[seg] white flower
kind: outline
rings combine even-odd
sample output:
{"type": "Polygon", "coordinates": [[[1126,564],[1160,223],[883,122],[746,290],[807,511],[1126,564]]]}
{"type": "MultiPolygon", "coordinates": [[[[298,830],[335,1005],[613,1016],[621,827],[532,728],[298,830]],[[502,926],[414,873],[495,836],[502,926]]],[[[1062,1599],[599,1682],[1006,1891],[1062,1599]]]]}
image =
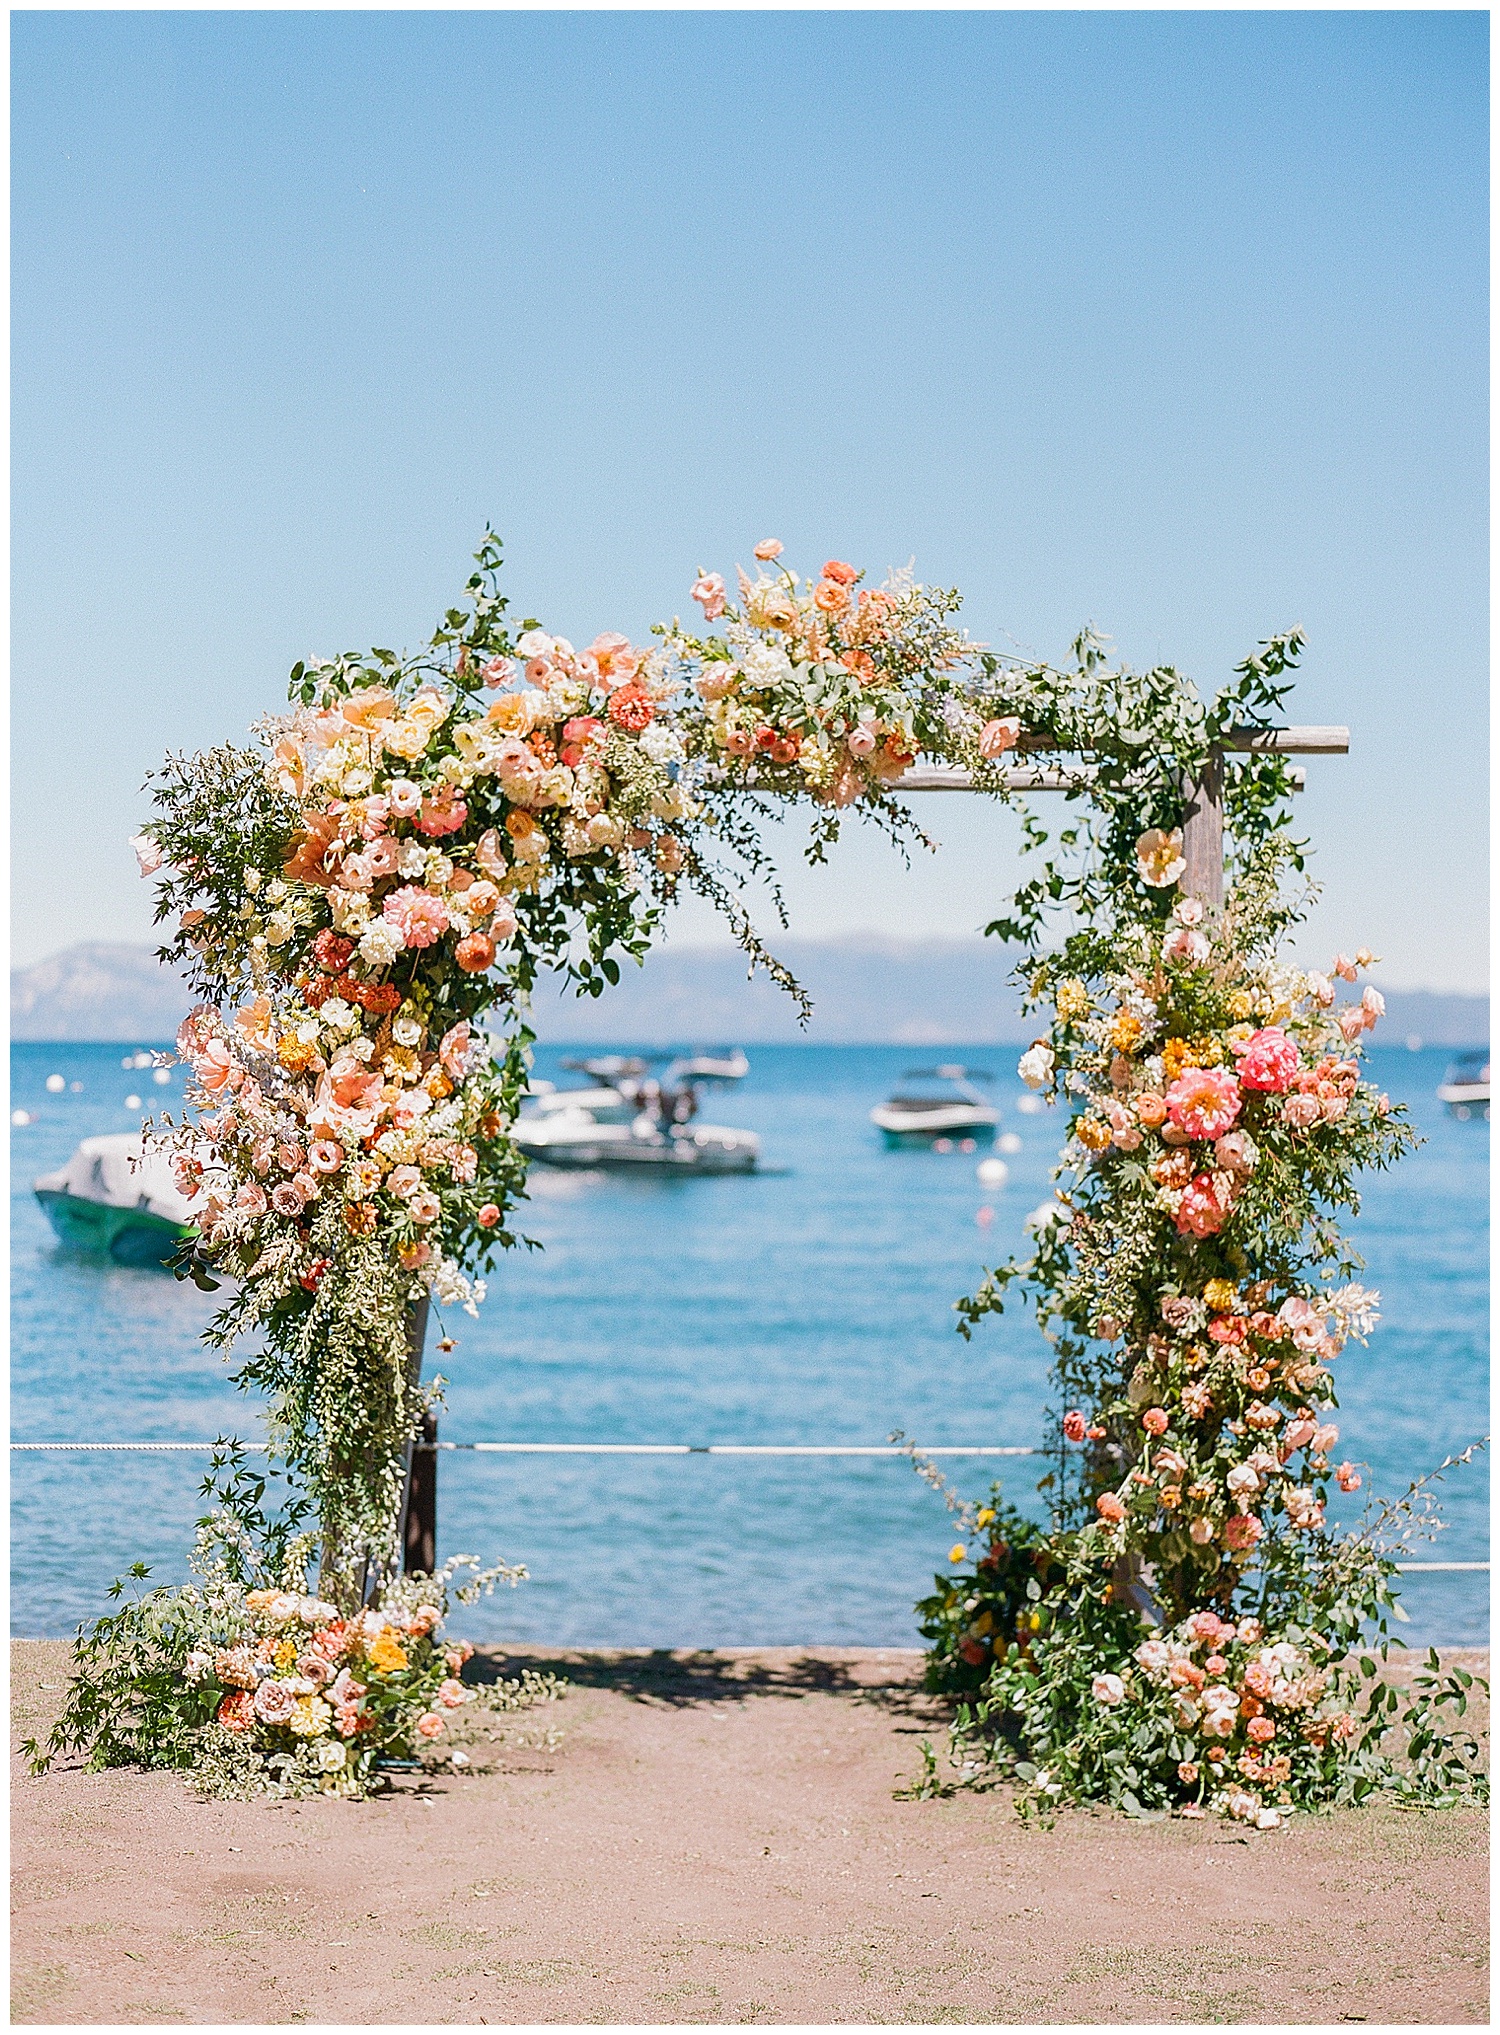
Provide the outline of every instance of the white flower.
{"type": "Polygon", "coordinates": [[[1171,1657],[1170,1651],[1166,1643],[1158,1639],[1145,1641],[1137,1648],[1135,1656],[1137,1663],[1149,1672],[1157,1673],[1168,1667],[1171,1657]]]}
{"type": "Polygon", "coordinates": [[[404,949],[405,942],[400,930],[392,923],[382,918],[374,920],[367,926],[360,938],[358,949],[361,958],[373,967],[382,968],[391,965],[404,949]]]}
{"type": "Polygon", "coordinates": [[[1313,970],[1306,977],[1308,992],[1319,1007],[1325,1009],[1331,1007],[1335,1000],[1336,992],[1332,980],[1325,974],[1313,970]]]}
{"type": "Polygon", "coordinates": [[[1174,904],[1172,915],[1179,924],[1190,927],[1199,925],[1203,918],[1205,908],[1201,900],[1195,897],[1183,897],[1174,904]]]}
{"type": "Polygon", "coordinates": [[[1097,1703],[1112,1707],[1123,1701],[1126,1693],[1125,1685],[1120,1676],[1114,1673],[1101,1673],[1094,1677],[1091,1684],[1091,1693],[1097,1703]]]}
{"type": "Polygon", "coordinates": [[[1051,1079],[1055,1063],[1055,1056],[1051,1048],[1042,1042],[1037,1042],[1022,1056],[1018,1064],[1018,1073],[1025,1084],[1035,1091],[1046,1086],[1051,1079]]]}
{"type": "Polygon", "coordinates": [[[129,845],[136,854],[141,876],[150,876],[160,869],[165,859],[164,852],[149,834],[143,832],[130,837],[129,845]]]}
{"type": "Polygon", "coordinates": [[[428,852],[416,839],[407,839],[401,846],[398,863],[399,874],[409,880],[425,876],[427,870],[428,852]]]}
{"type": "Polygon", "coordinates": [[[355,1007],[341,997],[331,997],[322,1005],[319,1014],[324,1027],[337,1032],[347,1029],[357,1015],[355,1007]]]}
{"type": "Polygon", "coordinates": [[[550,660],[558,647],[553,638],[540,628],[526,631],[516,642],[517,653],[528,662],[538,658],[550,660]]]}
{"type": "Polygon", "coordinates": [[[1263,1831],[1271,1831],[1281,1828],[1283,1820],[1282,1815],[1275,1809],[1267,1806],[1263,1806],[1255,1812],[1254,1822],[1257,1829],[1263,1831]]]}
{"type": "Polygon", "coordinates": [[[1068,1211],[1054,1200],[1035,1208],[1025,1219],[1023,1227],[1035,1234],[1058,1224],[1065,1224],[1069,1221],[1068,1211]]]}
{"type": "Polygon", "coordinates": [[[266,922],[264,937],[270,946],[279,946],[285,943],[292,935],[294,928],[291,919],[283,914],[275,914],[266,922]]]}
{"type": "Polygon", "coordinates": [[[327,1739],[319,1747],[317,1753],[317,1764],[323,1771],[334,1772],[340,1770],[346,1763],[347,1755],[345,1746],[337,1740],[327,1739]]]}
{"type": "Polygon", "coordinates": [[[273,905],[283,900],[288,895],[288,888],[281,878],[277,877],[272,879],[265,887],[265,894],[267,901],[273,905]]]}
{"type": "Polygon", "coordinates": [[[652,761],[664,766],[671,762],[680,760],[684,753],[682,742],[674,732],[659,721],[653,721],[639,738],[639,747],[652,761]]]}
{"type": "Polygon", "coordinates": [[[394,1022],[392,1028],[392,1036],[397,1045],[408,1048],[418,1046],[422,1036],[422,1027],[418,1021],[409,1016],[400,1016],[394,1022]]]}

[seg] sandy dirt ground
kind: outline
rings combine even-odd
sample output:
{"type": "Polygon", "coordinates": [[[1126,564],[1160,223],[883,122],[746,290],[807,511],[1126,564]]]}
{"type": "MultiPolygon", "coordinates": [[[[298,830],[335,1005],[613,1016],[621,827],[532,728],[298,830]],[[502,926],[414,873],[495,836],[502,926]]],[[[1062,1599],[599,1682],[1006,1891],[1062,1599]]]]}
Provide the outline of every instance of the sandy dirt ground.
{"type": "MultiPolygon", "coordinates": [[[[1279,1834],[1251,1837],[1221,1823],[1151,1823],[1070,1812],[1050,1831],[1020,1825],[1003,1794],[899,1801],[893,1790],[919,1771],[922,1736],[941,1742],[942,1711],[921,1695],[916,1654],[820,1649],[688,1654],[491,1655],[497,1666],[551,1665],[572,1681],[561,1703],[496,1721],[490,1773],[406,1781],[370,1803],[201,1804],[173,1776],[63,1771],[13,1785],[13,2018],[32,2024],[267,2023],[1467,2023],[1487,2018],[1485,1824],[1474,1810],[1417,1816],[1386,1809],[1297,1822],[1279,1834]]],[[[13,1706],[21,1735],[42,1725],[58,1701],[67,1655],[58,1643],[15,1644],[13,1706]]]]}

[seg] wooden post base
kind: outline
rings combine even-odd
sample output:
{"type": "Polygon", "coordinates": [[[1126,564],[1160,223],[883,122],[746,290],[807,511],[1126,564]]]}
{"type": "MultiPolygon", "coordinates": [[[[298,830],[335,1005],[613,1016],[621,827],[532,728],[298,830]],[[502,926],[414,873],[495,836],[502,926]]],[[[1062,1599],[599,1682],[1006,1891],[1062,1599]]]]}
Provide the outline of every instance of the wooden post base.
{"type": "Polygon", "coordinates": [[[429,1412],[412,1453],[403,1534],[403,1569],[405,1573],[431,1573],[436,1570],[437,1422],[435,1414],[429,1412]]]}

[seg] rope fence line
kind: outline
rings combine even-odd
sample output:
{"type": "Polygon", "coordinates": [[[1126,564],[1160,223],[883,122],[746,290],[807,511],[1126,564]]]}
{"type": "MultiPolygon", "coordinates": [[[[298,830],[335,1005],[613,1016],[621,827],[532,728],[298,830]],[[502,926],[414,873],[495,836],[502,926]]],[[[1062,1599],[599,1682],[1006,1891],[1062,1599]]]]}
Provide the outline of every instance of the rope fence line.
{"type": "MultiPolygon", "coordinates": [[[[417,1442],[417,1449],[426,1452],[467,1452],[521,1454],[681,1455],[694,1454],[781,1457],[903,1457],[909,1450],[894,1446],[692,1444],[619,1444],[486,1441],[464,1442],[417,1442]]],[[[219,1446],[216,1442],[176,1441],[117,1442],[41,1441],[10,1443],[12,1451],[140,1451],[144,1452],[203,1451],[219,1446]]],[[[1009,1446],[943,1446],[918,1450],[922,1456],[1015,1457],[1045,1454],[1040,1448],[1009,1446]]],[[[268,1443],[237,1443],[245,1453],[267,1451],[268,1443]]]]}
{"type": "MultiPolygon", "coordinates": [[[[909,1455],[907,1448],[893,1446],[706,1444],[625,1444],[471,1441],[416,1444],[429,1451],[519,1454],[682,1456],[692,1454],[746,1457],[832,1457],[889,1458],[909,1455]]],[[[203,1452],[219,1445],[205,1441],[37,1441],[9,1443],[14,1452],[203,1452]]],[[[1043,1455],[1045,1451],[1031,1446],[941,1446],[917,1450],[924,1457],[1019,1457],[1043,1455]]],[[[1487,1573],[1492,1565],[1486,1562],[1412,1562],[1400,1564],[1400,1573],[1487,1573]]],[[[268,1443],[238,1443],[245,1453],[267,1453],[268,1443]]]]}

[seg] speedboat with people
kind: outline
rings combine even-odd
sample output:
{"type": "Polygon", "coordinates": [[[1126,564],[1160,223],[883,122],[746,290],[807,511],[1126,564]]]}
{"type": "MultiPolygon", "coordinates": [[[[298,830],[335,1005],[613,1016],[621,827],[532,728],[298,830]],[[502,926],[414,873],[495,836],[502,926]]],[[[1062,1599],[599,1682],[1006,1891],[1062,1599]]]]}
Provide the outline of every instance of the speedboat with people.
{"type": "Polygon", "coordinates": [[[927,1145],[940,1150],[956,1145],[965,1151],[992,1139],[999,1122],[999,1111],[974,1084],[993,1080],[990,1072],[946,1063],[933,1068],[908,1070],[895,1094],[871,1111],[870,1120],[882,1133],[888,1147],[927,1145]]]}
{"type": "Polygon", "coordinates": [[[1437,1097],[1455,1118],[1463,1121],[1477,1116],[1488,1122],[1490,1111],[1490,1070],[1488,1049],[1478,1049],[1457,1054],[1437,1092],[1437,1097]]]}
{"type": "Polygon", "coordinates": [[[147,1146],[141,1133],[99,1135],[83,1140],[64,1167],[34,1181],[34,1192],[60,1241],[69,1247],[101,1253],[117,1265],[140,1268],[169,1263],[181,1243],[197,1234],[191,1205],[176,1186],[169,1154],[147,1146]]]}
{"type": "Polygon", "coordinates": [[[605,1056],[562,1063],[567,1070],[588,1074],[591,1086],[562,1089],[535,1082],[511,1135],[528,1158],[556,1167],[685,1173],[750,1172],[759,1164],[760,1140],[753,1132],[698,1121],[700,1087],[742,1080],[750,1067],[744,1053],[730,1053],[684,1055],[672,1059],[658,1078],[649,1069],[666,1055],[643,1057],[605,1056]]]}

